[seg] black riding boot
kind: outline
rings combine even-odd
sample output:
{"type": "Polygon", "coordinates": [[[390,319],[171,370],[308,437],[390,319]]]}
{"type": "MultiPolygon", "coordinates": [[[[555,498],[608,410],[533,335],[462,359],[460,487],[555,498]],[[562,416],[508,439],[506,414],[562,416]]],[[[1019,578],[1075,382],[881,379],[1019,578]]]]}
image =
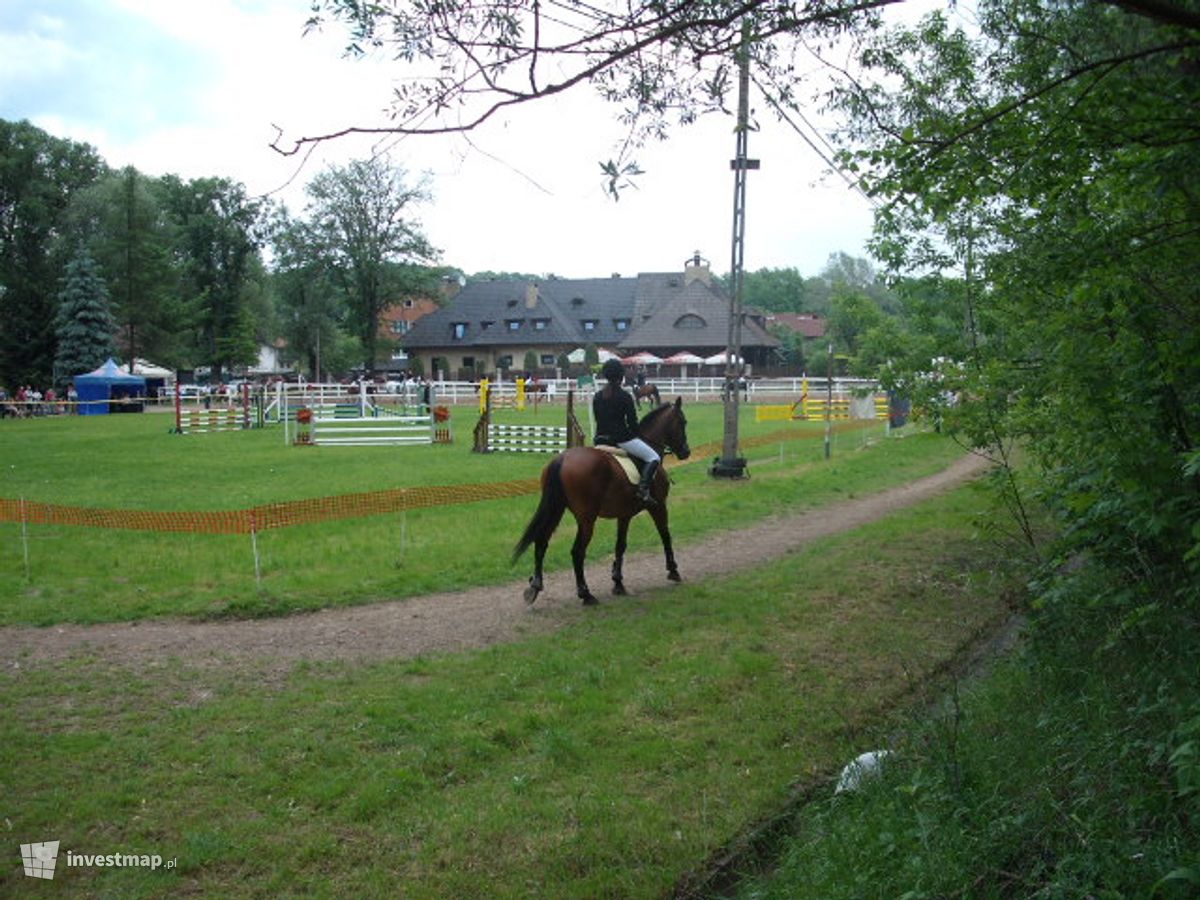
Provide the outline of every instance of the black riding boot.
{"type": "Polygon", "coordinates": [[[637,497],[644,504],[648,505],[655,502],[651,495],[651,489],[656,474],[660,466],[660,460],[655,460],[646,464],[641,474],[641,478],[637,488],[637,497]]]}

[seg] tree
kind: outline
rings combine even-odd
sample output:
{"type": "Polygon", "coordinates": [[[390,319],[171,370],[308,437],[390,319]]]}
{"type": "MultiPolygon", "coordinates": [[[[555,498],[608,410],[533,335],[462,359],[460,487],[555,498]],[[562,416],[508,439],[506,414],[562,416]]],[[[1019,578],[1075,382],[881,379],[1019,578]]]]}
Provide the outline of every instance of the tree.
{"type": "Polygon", "coordinates": [[[56,384],[65,384],[72,376],[95,370],[115,353],[114,334],[118,326],[111,312],[107,288],[92,257],[84,247],[80,247],[67,266],[58,300],[55,328],[57,347],[54,365],[56,384]]]}
{"type": "Polygon", "coordinates": [[[932,15],[913,28],[881,36],[865,53],[869,73],[839,95],[839,106],[851,116],[844,164],[858,168],[869,190],[887,201],[877,219],[877,251],[896,268],[958,269],[962,274],[965,343],[956,427],[975,444],[997,448],[1019,439],[1042,465],[1040,491],[1066,524],[1067,549],[1087,547],[1090,558],[1114,572],[1114,583],[1150,588],[1156,601],[1200,603],[1200,449],[1200,302],[1200,205],[1196,201],[1195,172],[1200,170],[1200,119],[1182,112],[1200,106],[1200,23],[1190,6],[1151,3],[1031,4],[1013,0],[990,0],[977,6],[978,36],[952,27],[944,16],[932,15]]]}
{"type": "Polygon", "coordinates": [[[875,267],[869,260],[859,257],[853,257],[841,251],[830,255],[824,268],[820,274],[819,279],[827,288],[826,297],[831,304],[835,296],[856,293],[869,298],[882,310],[892,313],[897,311],[895,300],[888,286],[881,278],[875,267]]]}
{"type": "Polygon", "coordinates": [[[310,379],[321,380],[321,371],[331,371],[332,350],[341,344],[344,334],[341,324],[346,318],[345,308],[332,282],[316,237],[307,223],[292,219],[281,209],[272,222],[272,241],[275,259],[273,282],[281,334],[286,338],[290,353],[301,362],[310,379]]]}
{"type": "Polygon", "coordinates": [[[66,210],[74,195],[91,184],[105,171],[103,162],[92,146],[55,138],[27,122],[0,121],[0,383],[40,383],[51,377],[55,352],[55,300],[68,248],[58,246],[66,210]]]}
{"type": "Polygon", "coordinates": [[[76,232],[86,239],[109,287],[115,315],[122,331],[124,351],[130,361],[143,355],[165,364],[175,363],[180,353],[177,341],[177,325],[181,312],[176,303],[178,278],[172,266],[170,225],[161,207],[154,184],[131,166],[107,176],[75,197],[71,210],[76,232]]]}
{"type": "Polygon", "coordinates": [[[844,351],[852,357],[858,354],[861,340],[871,329],[882,327],[885,317],[878,305],[869,297],[862,293],[846,290],[835,295],[831,305],[829,321],[829,332],[844,351]]]}
{"type": "Polygon", "coordinates": [[[429,271],[425,266],[438,256],[420,231],[418,225],[406,218],[414,205],[429,199],[424,185],[407,186],[405,170],[391,166],[379,157],[329,168],[308,184],[310,233],[337,288],[341,292],[348,311],[348,329],[363,345],[365,371],[371,371],[376,365],[380,313],[400,294],[433,292],[429,271]]]}
{"type": "MultiPolygon", "coordinates": [[[[809,310],[806,304],[807,289],[805,279],[796,268],[772,269],[765,268],[745,274],[743,288],[744,292],[743,301],[746,306],[777,312],[800,312],[809,310]]],[[[723,287],[729,290],[726,278],[722,280],[723,287]]]]}
{"type": "Polygon", "coordinates": [[[249,321],[244,311],[251,293],[252,278],[262,271],[257,258],[260,218],[264,211],[262,203],[248,198],[243,185],[224,178],[201,178],[186,182],[170,175],[162,181],[164,201],[176,229],[176,251],[182,263],[187,300],[194,330],[193,352],[196,362],[211,365],[214,381],[221,381],[225,366],[251,364],[257,357],[257,349],[247,337],[249,321]]]}
{"type": "MultiPolygon", "coordinates": [[[[291,154],[306,145],[353,132],[423,134],[471,130],[505,108],[535,102],[589,83],[603,99],[621,108],[620,120],[631,129],[627,148],[649,137],[661,137],[672,124],[688,124],[704,113],[727,111],[729,92],[737,87],[732,53],[741,40],[743,19],[752,23],[752,54],[756,70],[786,98],[800,76],[794,58],[802,41],[819,41],[869,19],[871,12],[899,0],[815,0],[802,4],[758,0],[661,3],[657,0],[578,3],[568,0],[461,0],[429,4],[365,4],[357,0],[315,0],[308,28],[315,29],[334,21],[349,29],[348,53],[361,56],[372,50],[387,52],[406,69],[397,80],[389,126],[349,127],[332,133],[275,142],[276,149],[291,154]]],[[[602,164],[614,189],[626,173],[637,173],[636,166],[620,159],[602,164]]]]}

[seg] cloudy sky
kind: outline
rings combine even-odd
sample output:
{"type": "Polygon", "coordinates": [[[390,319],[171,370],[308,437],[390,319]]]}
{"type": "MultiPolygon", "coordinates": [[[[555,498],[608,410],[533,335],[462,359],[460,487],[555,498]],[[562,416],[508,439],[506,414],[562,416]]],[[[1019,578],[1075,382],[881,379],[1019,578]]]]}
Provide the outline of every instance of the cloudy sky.
{"type": "MultiPolygon", "coordinates": [[[[114,168],[130,164],[150,175],[227,176],[243,182],[252,195],[273,194],[298,214],[304,205],[303,185],[325,166],[382,150],[416,177],[427,172],[433,200],[417,216],[445,263],[467,271],[500,270],[579,277],[675,270],[697,249],[722,273],[730,267],[734,139],[730,118],[709,118],[637,153],[645,175],[616,202],[605,195],[598,162],[610,158],[621,135],[614,109],[593,99],[586,85],[546,106],[519,108],[466,137],[348,138],[324,145],[305,162],[270,149],[277,125],[293,138],[348,126],[380,126],[394,71],[383,62],[342,59],[343,32],[302,35],[310,0],[0,0],[0,119],[27,119],[54,135],[92,143],[114,168]]],[[[771,116],[759,99],[759,131],[750,136],[750,156],[762,159],[762,169],[748,175],[746,268],[796,267],[805,275],[817,275],[832,252],[864,256],[871,212],[865,200],[833,174],[792,128],[771,116]]]]}

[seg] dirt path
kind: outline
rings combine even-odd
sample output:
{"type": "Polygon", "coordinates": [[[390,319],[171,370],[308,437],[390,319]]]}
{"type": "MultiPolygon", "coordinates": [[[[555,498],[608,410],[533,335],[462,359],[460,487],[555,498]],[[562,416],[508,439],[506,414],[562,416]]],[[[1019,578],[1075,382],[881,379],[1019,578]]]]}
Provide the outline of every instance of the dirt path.
{"type": "MultiPolygon", "coordinates": [[[[9,671],[38,666],[72,657],[90,657],[136,665],[175,658],[192,666],[224,665],[234,660],[250,660],[286,667],[299,660],[375,660],[475,648],[552,630],[584,614],[574,594],[573,577],[566,571],[549,574],[546,589],[532,608],[521,600],[525,581],[266,620],[203,622],[168,620],[103,625],[0,628],[0,665],[9,671]]],[[[672,589],[685,591],[687,582],[721,575],[779,557],[818,538],[847,531],[934,496],[975,477],[989,465],[985,459],[969,454],[935,475],[874,494],[794,516],[772,518],[741,529],[736,543],[719,534],[675,550],[684,584],[672,589]]],[[[661,552],[644,552],[625,558],[625,583],[632,597],[607,602],[627,602],[650,590],[667,586],[661,552]]],[[[604,554],[587,567],[589,582],[605,602],[611,558],[604,554]]]]}

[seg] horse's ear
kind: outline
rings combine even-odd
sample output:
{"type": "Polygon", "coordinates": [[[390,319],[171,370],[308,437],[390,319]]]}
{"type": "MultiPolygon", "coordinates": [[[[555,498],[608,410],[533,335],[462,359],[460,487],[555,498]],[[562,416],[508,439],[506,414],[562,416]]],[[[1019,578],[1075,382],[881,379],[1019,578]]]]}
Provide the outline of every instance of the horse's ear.
{"type": "Polygon", "coordinates": [[[682,397],[678,395],[674,405],[676,410],[680,410],[682,405],[682,397]]]}

